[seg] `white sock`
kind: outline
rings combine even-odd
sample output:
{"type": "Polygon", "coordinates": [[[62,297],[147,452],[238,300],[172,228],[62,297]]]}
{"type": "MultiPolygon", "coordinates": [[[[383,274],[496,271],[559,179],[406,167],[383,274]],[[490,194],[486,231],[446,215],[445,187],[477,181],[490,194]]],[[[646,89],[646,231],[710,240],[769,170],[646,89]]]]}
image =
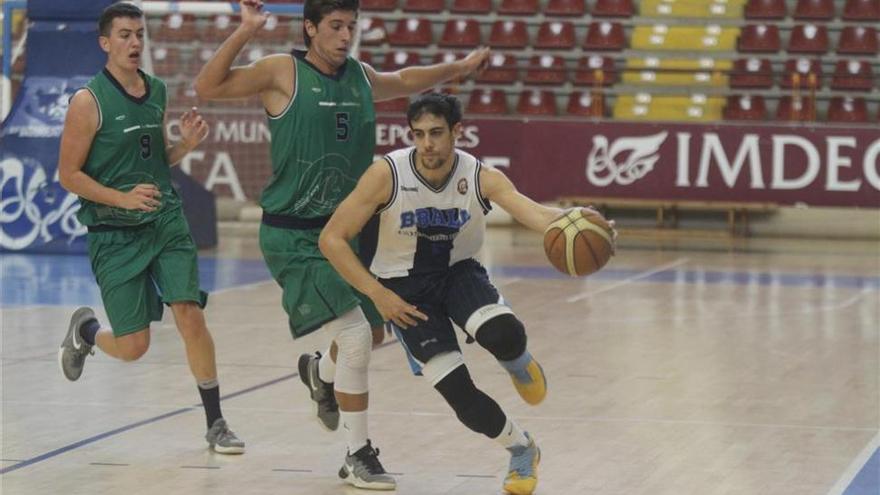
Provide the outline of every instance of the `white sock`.
{"type": "Polygon", "coordinates": [[[494,439],[506,449],[515,446],[526,446],[529,444],[529,440],[526,436],[524,431],[514,422],[508,417],[501,434],[494,439]]]}
{"type": "Polygon", "coordinates": [[[340,410],[340,414],[342,426],[345,431],[346,438],[349,454],[353,454],[367,444],[368,435],[367,424],[367,411],[352,412],[340,410]]]}
{"type": "Polygon", "coordinates": [[[333,383],[335,378],[336,364],[332,359],[330,353],[330,348],[328,347],[319,360],[318,371],[319,378],[326,383],[333,383]]]}

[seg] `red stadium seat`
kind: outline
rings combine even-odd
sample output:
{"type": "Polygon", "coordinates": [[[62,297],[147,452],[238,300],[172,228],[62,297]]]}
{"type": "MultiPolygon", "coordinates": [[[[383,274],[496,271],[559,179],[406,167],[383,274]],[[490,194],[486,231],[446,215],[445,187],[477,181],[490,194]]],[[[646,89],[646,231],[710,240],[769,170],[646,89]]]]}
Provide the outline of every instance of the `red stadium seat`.
{"type": "Polygon", "coordinates": [[[548,91],[526,90],[520,94],[516,108],[517,113],[525,115],[557,115],[556,100],[554,94],[548,91]]]}
{"type": "Polygon", "coordinates": [[[806,53],[823,54],[827,52],[829,47],[828,29],[824,25],[808,24],[803,25],[797,25],[792,29],[789,40],[788,51],[792,53],[806,53]]]}
{"type": "Polygon", "coordinates": [[[476,89],[470,95],[467,107],[467,114],[504,114],[508,113],[508,106],[506,96],[502,91],[498,90],[476,89]]]}
{"type": "Polygon", "coordinates": [[[731,88],[769,88],[773,86],[773,77],[771,64],[769,59],[751,58],[734,60],[732,71],[729,82],[731,88]]]}
{"type": "Polygon", "coordinates": [[[587,50],[599,50],[616,51],[623,50],[626,46],[626,38],[622,24],[603,21],[590,23],[584,43],[583,48],[587,50]]]}
{"type": "Polygon", "coordinates": [[[492,9],[492,0],[453,0],[451,12],[456,13],[488,14],[492,9]]]}
{"type": "Polygon", "coordinates": [[[832,0],[798,0],[793,13],[793,18],[801,20],[829,20],[834,17],[834,4],[832,0]]]}
{"type": "Polygon", "coordinates": [[[200,101],[192,85],[188,83],[183,83],[178,85],[178,87],[174,97],[171,101],[175,106],[186,108],[199,105],[200,101]]]}
{"type": "Polygon", "coordinates": [[[161,46],[152,49],[152,59],[154,74],[160,77],[164,77],[181,73],[183,68],[181,65],[179,49],[173,46],[161,46]]]}
{"type": "Polygon", "coordinates": [[[438,51],[435,55],[433,60],[435,64],[446,63],[453,62],[464,57],[463,54],[443,50],[445,51],[438,51]]]}
{"type": "Polygon", "coordinates": [[[373,66],[373,57],[371,52],[363,51],[359,51],[359,52],[355,58],[359,59],[358,60],[371,66],[373,66]]]}
{"type": "Polygon", "coordinates": [[[511,21],[495,21],[492,26],[489,41],[489,45],[494,48],[505,48],[514,49],[525,48],[529,42],[527,29],[524,21],[511,21]]]}
{"type": "Polygon", "coordinates": [[[547,5],[544,11],[545,15],[554,16],[582,16],[586,14],[586,4],[585,0],[549,0],[547,5]]]}
{"type": "Polygon", "coordinates": [[[815,114],[813,107],[813,101],[808,98],[783,96],[777,104],[776,119],[784,121],[810,121],[814,120],[815,114]]]}
{"type": "Polygon", "coordinates": [[[617,82],[618,76],[613,58],[596,55],[592,55],[588,57],[583,57],[579,59],[577,68],[574,73],[573,82],[576,85],[584,85],[591,86],[595,85],[608,86],[615,84],[617,82]]]}
{"type": "Polygon", "coordinates": [[[419,54],[414,52],[409,52],[401,50],[392,51],[386,52],[384,61],[382,65],[382,70],[386,72],[393,72],[405,67],[421,65],[419,54]]]}
{"type": "Polygon", "coordinates": [[[778,52],[781,47],[781,41],[778,27],[774,25],[758,24],[743,26],[738,42],[738,50],[741,52],[759,52],[763,53],[778,52]]]}
{"type": "Polygon", "coordinates": [[[746,19],[782,19],[786,17],[786,7],[785,0],[749,0],[744,9],[744,15],[746,19]]]}
{"type": "Polygon", "coordinates": [[[880,21],[880,0],[847,0],[843,10],[842,17],[844,20],[857,21],[880,21]]]}
{"type": "Polygon", "coordinates": [[[763,97],[759,95],[752,96],[746,95],[735,95],[727,97],[727,104],[723,112],[723,118],[726,120],[765,120],[767,112],[765,102],[763,97]]]}
{"type": "Polygon", "coordinates": [[[431,22],[426,19],[420,18],[410,18],[399,20],[394,31],[388,35],[389,44],[396,46],[417,46],[422,47],[430,45],[433,41],[432,37],[431,22]]]}
{"type": "Polygon", "coordinates": [[[397,0],[364,0],[360,2],[360,9],[367,11],[389,11],[397,9],[397,0]]]}
{"type": "Polygon", "coordinates": [[[404,11],[413,12],[439,13],[445,10],[445,0],[404,0],[403,9],[404,11]]]}
{"type": "Polygon", "coordinates": [[[196,27],[195,17],[191,14],[172,13],[163,18],[160,27],[153,33],[149,34],[157,40],[166,41],[189,41],[198,38],[196,27]]]}
{"type": "Polygon", "coordinates": [[[566,110],[567,114],[572,116],[593,117],[604,117],[604,98],[600,95],[591,95],[591,93],[574,91],[570,95],[566,110]]]}
{"type": "Polygon", "coordinates": [[[560,57],[545,54],[532,56],[523,81],[527,84],[548,84],[559,85],[564,83],[567,80],[564,59],[560,57]]]}
{"type": "Polygon", "coordinates": [[[537,15],[539,6],[537,0],[502,0],[497,10],[498,13],[504,15],[537,15]]]}
{"type": "Polygon", "coordinates": [[[784,88],[791,88],[796,85],[800,88],[808,89],[811,88],[820,88],[822,85],[822,74],[821,63],[819,59],[798,58],[796,59],[790,59],[786,61],[780,86],[784,88]],[[811,73],[812,75],[812,84],[811,81],[811,73]]]}
{"type": "Polygon", "coordinates": [[[270,16],[262,29],[257,32],[256,40],[274,42],[279,44],[289,42],[290,38],[290,31],[291,23],[287,22],[279,22],[279,18],[276,16],[270,16]]]}
{"type": "Polygon", "coordinates": [[[477,76],[476,81],[480,83],[491,84],[512,84],[518,80],[518,73],[516,60],[513,56],[502,54],[504,53],[496,52],[491,55],[487,69],[477,76]]]}
{"type": "Polygon", "coordinates": [[[378,112],[402,114],[405,113],[409,105],[409,98],[404,97],[387,100],[374,103],[375,110],[378,112]]]}
{"type": "Polygon", "coordinates": [[[358,23],[360,34],[360,40],[361,44],[369,46],[372,45],[379,45],[387,41],[388,36],[386,27],[383,20],[375,17],[364,17],[359,20],[358,23]]]}
{"type": "Polygon", "coordinates": [[[477,47],[482,43],[479,23],[475,20],[471,19],[451,19],[446,22],[439,44],[442,47],[477,47]]]}
{"type": "Polygon", "coordinates": [[[845,26],[841,32],[837,48],[837,53],[842,54],[876,55],[880,50],[880,42],[878,42],[878,31],[872,26],[845,26]]]}
{"type": "Polygon", "coordinates": [[[574,26],[571,22],[563,21],[547,21],[540,24],[535,40],[534,47],[540,49],[571,49],[575,48],[575,31],[574,26]]]}
{"type": "Polygon", "coordinates": [[[594,17],[632,17],[635,11],[634,5],[632,0],[597,0],[591,12],[594,17]]]}
{"type": "Polygon", "coordinates": [[[228,38],[241,22],[239,16],[231,16],[224,14],[213,16],[213,18],[205,34],[205,40],[213,42],[221,42],[228,38]]]}
{"type": "Polygon", "coordinates": [[[873,88],[873,72],[869,63],[864,61],[854,60],[839,60],[836,65],[832,80],[831,87],[833,90],[856,91],[871,91],[873,88]]]}
{"type": "Polygon", "coordinates": [[[867,123],[869,120],[866,102],[863,98],[843,97],[833,97],[829,104],[827,118],[828,122],[847,123],[867,123]]]}

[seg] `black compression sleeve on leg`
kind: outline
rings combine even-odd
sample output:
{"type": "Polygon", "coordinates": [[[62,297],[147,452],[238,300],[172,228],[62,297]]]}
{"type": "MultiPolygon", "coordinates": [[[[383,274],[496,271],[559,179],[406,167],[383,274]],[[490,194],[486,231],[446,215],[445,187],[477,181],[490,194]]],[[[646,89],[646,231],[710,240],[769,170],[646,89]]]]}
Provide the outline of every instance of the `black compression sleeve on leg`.
{"type": "Polygon", "coordinates": [[[475,336],[477,342],[491,353],[497,359],[501,361],[511,361],[521,356],[526,349],[527,339],[523,324],[513,314],[502,314],[488,320],[477,329],[475,336]]]}
{"type": "Polygon", "coordinates": [[[476,387],[465,365],[461,365],[450,373],[434,386],[453,409],[461,422],[471,430],[485,435],[491,438],[496,438],[502,431],[507,419],[497,402],[476,387]]]}

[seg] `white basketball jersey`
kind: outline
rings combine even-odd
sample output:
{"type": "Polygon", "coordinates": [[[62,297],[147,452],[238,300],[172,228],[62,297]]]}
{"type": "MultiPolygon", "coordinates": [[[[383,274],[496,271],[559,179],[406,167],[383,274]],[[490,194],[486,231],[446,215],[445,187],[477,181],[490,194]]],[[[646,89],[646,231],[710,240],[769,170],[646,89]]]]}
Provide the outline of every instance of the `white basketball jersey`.
{"type": "Polygon", "coordinates": [[[376,252],[369,269],[379,278],[391,278],[443,270],[459,261],[476,256],[482,245],[485,229],[485,216],[491,208],[490,203],[481,196],[479,175],[482,164],[474,156],[456,149],[451,173],[446,182],[435,188],[417,172],[415,161],[415,147],[410,147],[391,152],[384,157],[391,167],[393,178],[392,198],[379,212],[380,216],[376,252]]]}

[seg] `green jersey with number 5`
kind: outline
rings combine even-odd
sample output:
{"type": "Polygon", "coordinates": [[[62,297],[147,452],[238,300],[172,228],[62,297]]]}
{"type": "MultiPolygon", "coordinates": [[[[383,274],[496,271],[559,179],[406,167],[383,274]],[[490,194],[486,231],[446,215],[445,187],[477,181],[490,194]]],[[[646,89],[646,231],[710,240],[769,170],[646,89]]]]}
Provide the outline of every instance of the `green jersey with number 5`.
{"type": "Polygon", "coordinates": [[[154,211],[127,210],[96,203],[80,197],[81,207],[76,216],[83,225],[102,225],[125,226],[145,224],[154,220],[158,217],[181,207],[181,201],[171,184],[169,165],[167,161],[163,125],[166,102],[166,86],[160,79],[139,71],[146,85],[146,92],[140,99],[129,95],[108,70],[104,69],[87,83],[86,88],[97,101],[99,112],[98,128],[82,170],[93,179],[105,186],[126,192],[139,184],[154,184],[161,192],[161,206],[154,211]]]}
{"type": "Polygon", "coordinates": [[[261,196],[261,207],[268,213],[306,218],[327,217],[353,189],[358,180],[372,162],[375,145],[375,114],[370,83],[361,63],[350,57],[333,77],[322,73],[304,58],[304,52],[293,51],[296,78],[294,94],[287,107],[278,116],[268,115],[268,122],[271,138],[272,175],[261,196]]]}

